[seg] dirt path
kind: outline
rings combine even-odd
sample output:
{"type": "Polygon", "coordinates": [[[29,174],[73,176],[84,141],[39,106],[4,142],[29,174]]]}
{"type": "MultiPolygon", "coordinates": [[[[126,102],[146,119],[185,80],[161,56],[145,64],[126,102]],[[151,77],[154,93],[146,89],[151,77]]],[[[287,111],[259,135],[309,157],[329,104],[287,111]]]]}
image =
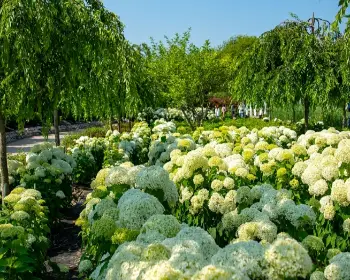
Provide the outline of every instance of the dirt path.
{"type": "Polygon", "coordinates": [[[74,224],[84,207],[83,204],[85,201],[87,194],[92,191],[88,187],[76,186],[73,189],[73,198],[72,207],[63,212],[64,217],[60,221],[58,227],[51,232],[51,246],[48,252],[48,255],[51,261],[64,267],[70,270],[68,273],[63,273],[59,275],[51,275],[50,279],[77,279],[78,273],[77,269],[82,252],[81,247],[81,236],[79,236],[80,228],[74,224]]]}

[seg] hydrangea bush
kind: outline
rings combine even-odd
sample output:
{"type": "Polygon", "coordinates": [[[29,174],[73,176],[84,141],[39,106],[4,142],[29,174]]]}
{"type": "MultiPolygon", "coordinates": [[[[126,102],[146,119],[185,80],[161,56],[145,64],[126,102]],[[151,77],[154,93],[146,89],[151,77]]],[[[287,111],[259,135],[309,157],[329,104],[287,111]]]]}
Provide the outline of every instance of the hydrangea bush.
{"type": "Polygon", "coordinates": [[[169,178],[169,174],[162,167],[156,166],[144,167],[146,166],[134,166],[129,161],[118,166],[103,169],[98,173],[92,185],[94,190],[87,198],[85,209],[81,213],[77,222],[82,228],[82,235],[85,248],[84,258],[95,264],[106,254],[113,254],[123,238],[131,238],[136,237],[145,221],[153,215],[168,212],[178,202],[178,195],[176,186],[169,178]]]}
{"type": "Polygon", "coordinates": [[[43,262],[46,260],[46,254],[49,244],[47,237],[49,233],[49,229],[47,225],[48,221],[47,217],[48,211],[41,196],[40,192],[34,189],[26,189],[22,187],[16,187],[9,195],[4,198],[4,203],[3,207],[0,211],[0,279],[31,279],[35,277],[39,277],[44,270],[43,262]]]}
{"type": "Polygon", "coordinates": [[[76,163],[73,157],[65,153],[61,147],[54,147],[49,143],[45,143],[43,144],[35,145],[26,156],[26,165],[22,168],[19,169],[21,186],[27,188],[33,188],[41,192],[42,197],[46,202],[50,211],[50,217],[53,221],[58,218],[60,209],[69,206],[72,198],[72,176],[76,163]]]}
{"type": "MultiPolygon", "coordinates": [[[[259,242],[251,240],[236,240],[232,243],[222,248],[217,246],[212,236],[199,227],[191,227],[185,224],[180,224],[174,216],[157,214],[148,219],[142,226],[139,234],[134,236],[132,241],[127,235],[119,238],[120,244],[112,255],[102,259],[99,264],[90,275],[90,279],[241,279],[307,279],[313,271],[313,263],[308,251],[303,245],[284,233],[278,234],[273,242],[259,242]]],[[[324,272],[319,271],[320,276],[325,276],[329,279],[347,279],[348,272],[346,264],[347,258],[347,253],[342,253],[331,259],[324,272]]],[[[86,266],[87,272],[91,270],[91,266],[86,266]]],[[[90,263],[85,259],[82,264],[90,263]]],[[[81,269],[86,268],[81,265],[81,269]]]]}

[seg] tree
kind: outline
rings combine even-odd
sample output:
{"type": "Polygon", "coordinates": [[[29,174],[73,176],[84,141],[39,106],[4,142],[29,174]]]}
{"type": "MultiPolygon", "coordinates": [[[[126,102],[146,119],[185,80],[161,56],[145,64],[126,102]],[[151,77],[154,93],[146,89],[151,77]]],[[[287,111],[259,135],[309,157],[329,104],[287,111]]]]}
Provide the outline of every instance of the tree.
{"type": "Polygon", "coordinates": [[[315,28],[314,21],[304,22],[296,18],[295,20],[287,21],[261,36],[259,42],[255,44],[251,51],[244,56],[235,67],[235,71],[237,77],[232,84],[232,94],[244,99],[245,95],[250,101],[260,103],[264,98],[272,107],[272,101],[274,105],[290,104],[294,105],[301,100],[304,106],[305,129],[308,129],[310,108],[314,105],[326,101],[330,93],[337,85],[337,77],[334,71],[333,54],[332,50],[334,39],[334,33],[330,32],[329,26],[320,26],[315,28]]]}
{"type": "Polygon", "coordinates": [[[7,164],[6,141],[6,134],[5,130],[6,120],[12,115],[21,125],[25,120],[32,117],[36,111],[43,112],[44,106],[50,108],[49,98],[39,85],[36,78],[40,76],[40,62],[38,58],[41,54],[43,49],[47,47],[50,40],[48,31],[52,28],[48,15],[50,14],[49,7],[45,1],[21,1],[1,1],[0,12],[0,78],[1,81],[0,88],[1,103],[0,106],[0,161],[1,175],[2,195],[4,196],[10,192],[9,185],[7,164]]]}
{"type": "Polygon", "coordinates": [[[160,90],[167,100],[169,105],[179,108],[182,110],[187,121],[192,128],[198,125],[201,125],[202,121],[206,115],[209,103],[209,95],[222,87],[224,75],[222,75],[223,68],[219,61],[217,53],[210,45],[209,41],[206,41],[202,47],[198,47],[190,43],[190,31],[187,31],[181,36],[177,33],[173,39],[166,38],[166,45],[162,42],[158,43],[152,43],[152,54],[151,73],[156,76],[156,80],[161,86],[160,90]]]}
{"type": "Polygon", "coordinates": [[[230,63],[230,62],[234,61],[244,54],[245,51],[249,50],[254,43],[258,40],[258,38],[254,36],[248,36],[241,35],[233,37],[232,37],[228,40],[224,42],[223,43],[222,45],[218,47],[218,58],[219,58],[230,63]]]}
{"type": "MultiPolygon", "coordinates": [[[[7,118],[14,116],[21,125],[36,112],[40,113],[45,124],[50,124],[54,113],[55,125],[58,129],[58,110],[68,113],[72,112],[75,117],[82,116],[86,118],[111,116],[117,110],[123,107],[123,99],[130,91],[130,66],[128,62],[128,52],[130,47],[123,34],[123,26],[118,17],[114,14],[107,11],[99,0],[53,1],[46,1],[17,0],[13,1],[2,1],[0,9],[0,42],[1,54],[0,77],[1,81],[0,88],[1,101],[0,108],[0,139],[1,145],[0,159],[3,196],[9,193],[6,147],[6,139],[5,126],[7,118]]],[[[59,144],[59,132],[56,128],[56,144],[59,144]]]]}
{"type": "MultiPolygon", "coordinates": [[[[50,44],[47,49],[42,55],[42,73],[40,77],[44,88],[51,97],[51,101],[54,107],[53,119],[54,119],[56,145],[60,145],[59,132],[59,120],[58,111],[68,114],[73,110],[75,117],[82,116],[86,118],[106,116],[111,119],[115,108],[115,101],[120,101],[120,92],[126,92],[129,79],[126,54],[128,46],[123,34],[123,26],[118,17],[114,14],[106,10],[99,0],[91,0],[85,1],[53,1],[51,5],[51,20],[55,25],[50,34],[50,44]],[[101,104],[97,100],[109,101],[101,104]]],[[[53,114],[49,114],[50,120],[53,114]]],[[[116,108],[123,108],[123,105],[116,108]]]]}
{"type": "MultiPolygon", "coordinates": [[[[343,18],[345,17],[349,19],[350,14],[347,14],[347,11],[350,4],[350,0],[339,0],[338,4],[339,8],[339,10],[337,14],[334,22],[333,25],[334,28],[337,28],[339,23],[341,23],[343,18]]],[[[346,32],[349,32],[350,22],[348,19],[347,24],[346,32]]]]}

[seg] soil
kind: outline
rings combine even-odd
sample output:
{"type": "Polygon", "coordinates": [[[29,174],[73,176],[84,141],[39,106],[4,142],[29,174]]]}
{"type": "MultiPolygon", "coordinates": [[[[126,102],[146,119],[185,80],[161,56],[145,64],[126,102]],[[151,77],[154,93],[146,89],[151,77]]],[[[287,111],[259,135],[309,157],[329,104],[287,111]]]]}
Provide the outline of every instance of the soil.
{"type": "Polygon", "coordinates": [[[51,231],[51,246],[47,253],[51,262],[69,269],[69,273],[57,273],[55,269],[52,269],[53,265],[51,264],[49,268],[48,279],[78,279],[78,266],[80,258],[82,254],[81,243],[81,237],[79,236],[80,228],[74,224],[84,207],[83,202],[84,204],[87,194],[91,192],[91,189],[85,186],[75,185],[77,186],[73,186],[73,199],[71,207],[62,211],[63,217],[55,228],[51,231]]]}

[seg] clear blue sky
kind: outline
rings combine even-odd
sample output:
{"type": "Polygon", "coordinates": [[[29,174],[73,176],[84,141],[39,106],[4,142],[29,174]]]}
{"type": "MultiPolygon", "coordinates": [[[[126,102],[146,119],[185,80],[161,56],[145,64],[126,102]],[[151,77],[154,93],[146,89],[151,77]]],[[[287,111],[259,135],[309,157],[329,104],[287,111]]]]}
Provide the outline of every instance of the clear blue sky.
{"type": "Polygon", "coordinates": [[[191,37],[191,41],[200,46],[206,39],[210,40],[213,46],[217,46],[232,36],[239,35],[258,35],[271,29],[289,17],[290,12],[297,14],[300,19],[307,19],[311,17],[313,12],[315,12],[315,16],[333,21],[338,10],[338,0],[104,0],[104,5],[110,10],[117,14],[125,25],[125,35],[127,39],[133,43],[138,44],[144,42],[148,43],[151,36],[157,41],[163,40],[164,35],[171,37],[176,33],[182,33],[190,27],[192,28],[191,37]]]}

